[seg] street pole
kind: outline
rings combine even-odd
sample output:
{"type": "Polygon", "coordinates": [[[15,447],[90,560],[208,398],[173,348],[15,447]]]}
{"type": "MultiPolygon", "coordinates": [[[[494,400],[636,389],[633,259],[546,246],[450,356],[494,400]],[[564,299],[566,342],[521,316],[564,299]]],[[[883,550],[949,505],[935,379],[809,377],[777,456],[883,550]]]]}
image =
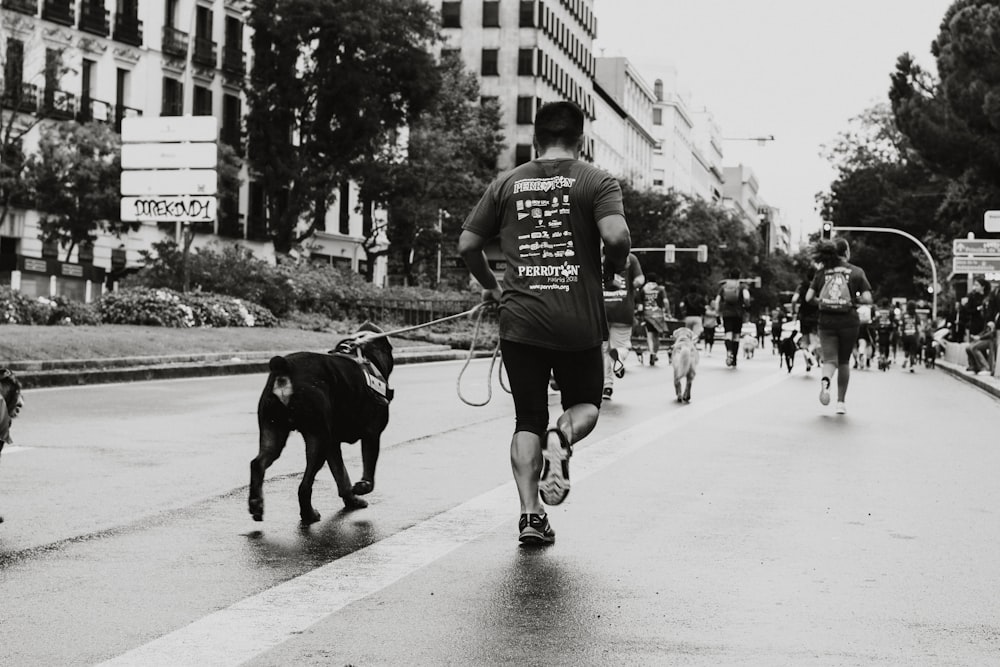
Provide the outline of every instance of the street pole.
{"type": "Polygon", "coordinates": [[[909,239],[921,249],[927,258],[931,267],[932,277],[932,319],[935,327],[937,323],[938,281],[936,264],[928,248],[917,238],[905,231],[894,228],[872,227],[838,226],[834,226],[832,231],[850,231],[871,232],[890,233],[899,235],[909,239]]]}

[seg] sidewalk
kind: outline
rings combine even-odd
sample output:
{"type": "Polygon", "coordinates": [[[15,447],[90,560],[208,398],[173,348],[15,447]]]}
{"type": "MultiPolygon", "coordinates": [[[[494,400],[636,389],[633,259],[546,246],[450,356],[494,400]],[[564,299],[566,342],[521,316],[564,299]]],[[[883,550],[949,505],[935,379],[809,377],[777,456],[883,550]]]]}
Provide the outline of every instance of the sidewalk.
{"type": "Polygon", "coordinates": [[[946,343],[943,358],[937,360],[937,365],[954,376],[975,386],[1000,399],[1000,379],[995,375],[984,374],[980,375],[975,375],[966,370],[967,366],[967,358],[965,352],[965,345],[956,343],[946,343]]]}
{"type": "MultiPolygon", "coordinates": [[[[146,357],[8,362],[7,367],[16,373],[25,389],[166,379],[261,373],[268,373],[268,362],[272,356],[287,354],[293,351],[194,354],[146,357]]],[[[397,346],[393,351],[396,365],[422,362],[464,359],[469,355],[467,350],[454,349],[444,345],[397,346]]],[[[493,350],[477,350],[473,355],[477,358],[491,355],[493,350]]]]}

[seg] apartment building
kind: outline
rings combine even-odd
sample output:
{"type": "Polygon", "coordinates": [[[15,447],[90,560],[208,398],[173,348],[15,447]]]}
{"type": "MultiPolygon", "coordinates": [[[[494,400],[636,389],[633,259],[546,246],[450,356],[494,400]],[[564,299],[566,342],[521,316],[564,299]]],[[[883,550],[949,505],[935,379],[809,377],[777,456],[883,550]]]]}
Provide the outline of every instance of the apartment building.
{"type": "Polygon", "coordinates": [[[479,75],[482,97],[496,99],[501,106],[503,128],[508,145],[498,160],[499,169],[508,169],[534,158],[532,141],[534,113],[543,103],[562,100],[572,100],[584,110],[586,140],[582,158],[593,161],[594,147],[591,131],[596,105],[591,83],[595,73],[595,60],[591,51],[597,28],[592,0],[447,0],[436,4],[440,11],[445,42],[443,49],[458,53],[468,68],[479,75]]]}
{"type": "Polygon", "coordinates": [[[742,221],[747,232],[756,232],[761,221],[760,211],[763,202],[759,194],[759,183],[751,168],[742,164],[724,167],[724,191],[723,204],[737,215],[742,221]]]}
{"type": "Polygon", "coordinates": [[[619,174],[639,189],[651,187],[653,178],[653,157],[657,144],[652,133],[655,101],[654,91],[647,84],[630,61],[623,57],[603,57],[596,59],[594,86],[600,93],[614,101],[625,113],[624,141],[620,149],[624,158],[624,172],[619,174]]]}
{"type": "Polygon", "coordinates": [[[694,123],[692,138],[693,143],[692,158],[692,194],[705,200],[720,203],[723,198],[724,179],[722,137],[720,128],[711,112],[705,108],[691,112],[694,123]]]}

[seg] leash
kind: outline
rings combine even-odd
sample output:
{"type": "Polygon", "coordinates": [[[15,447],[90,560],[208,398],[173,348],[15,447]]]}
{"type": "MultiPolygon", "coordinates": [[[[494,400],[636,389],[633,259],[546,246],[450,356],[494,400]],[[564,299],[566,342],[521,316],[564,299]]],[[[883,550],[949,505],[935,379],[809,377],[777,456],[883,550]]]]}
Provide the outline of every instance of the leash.
{"type": "MultiPolygon", "coordinates": [[[[475,407],[482,407],[489,403],[492,397],[492,384],[490,380],[499,354],[500,347],[499,342],[492,353],[489,369],[487,375],[487,396],[484,402],[472,402],[463,395],[461,387],[463,377],[474,355],[477,340],[479,336],[483,314],[490,308],[495,308],[494,304],[481,303],[461,313],[433,320],[423,324],[415,325],[381,333],[362,331],[348,338],[360,346],[370,341],[416,330],[445,322],[470,316],[477,315],[468,354],[456,382],[456,390],[459,398],[463,403],[475,407]]],[[[501,365],[498,371],[499,384],[507,393],[511,393],[509,387],[505,384],[502,371],[503,364],[501,359],[501,365]]]]}

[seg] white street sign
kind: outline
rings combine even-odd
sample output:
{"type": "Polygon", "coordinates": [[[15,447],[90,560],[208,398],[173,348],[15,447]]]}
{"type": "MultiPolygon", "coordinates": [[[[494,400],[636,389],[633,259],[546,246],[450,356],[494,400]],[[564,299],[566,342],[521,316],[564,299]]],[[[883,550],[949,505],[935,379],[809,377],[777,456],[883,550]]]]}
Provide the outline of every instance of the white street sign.
{"type": "Polygon", "coordinates": [[[213,195],[217,194],[217,171],[212,169],[193,169],[191,170],[128,170],[122,171],[120,195],[213,195]]]}
{"type": "Polygon", "coordinates": [[[953,257],[953,273],[958,274],[982,274],[1000,272],[1000,255],[996,256],[970,257],[953,257]]]}
{"type": "Polygon", "coordinates": [[[983,256],[1000,255],[1000,239],[953,239],[953,255],[972,255],[983,256]]]}
{"type": "Polygon", "coordinates": [[[984,226],[986,232],[1000,232],[1000,210],[989,210],[984,213],[984,226]]]}
{"type": "Polygon", "coordinates": [[[121,140],[126,143],[137,142],[173,142],[182,141],[215,142],[219,131],[217,118],[213,116],[166,116],[160,117],[141,116],[122,118],[121,140]]]}
{"type": "Polygon", "coordinates": [[[121,198],[120,217],[122,221],[132,222],[136,221],[143,222],[166,221],[214,222],[216,218],[217,202],[215,197],[202,197],[165,196],[161,197],[125,197],[121,198]]]}
{"type": "Polygon", "coordinates": [[[123,170],[137,169],[214,169],[217,165],[217,146],[213,143],[138,143],[134,144],[123,144],[121,154],[121,166],[123,170]]]}

